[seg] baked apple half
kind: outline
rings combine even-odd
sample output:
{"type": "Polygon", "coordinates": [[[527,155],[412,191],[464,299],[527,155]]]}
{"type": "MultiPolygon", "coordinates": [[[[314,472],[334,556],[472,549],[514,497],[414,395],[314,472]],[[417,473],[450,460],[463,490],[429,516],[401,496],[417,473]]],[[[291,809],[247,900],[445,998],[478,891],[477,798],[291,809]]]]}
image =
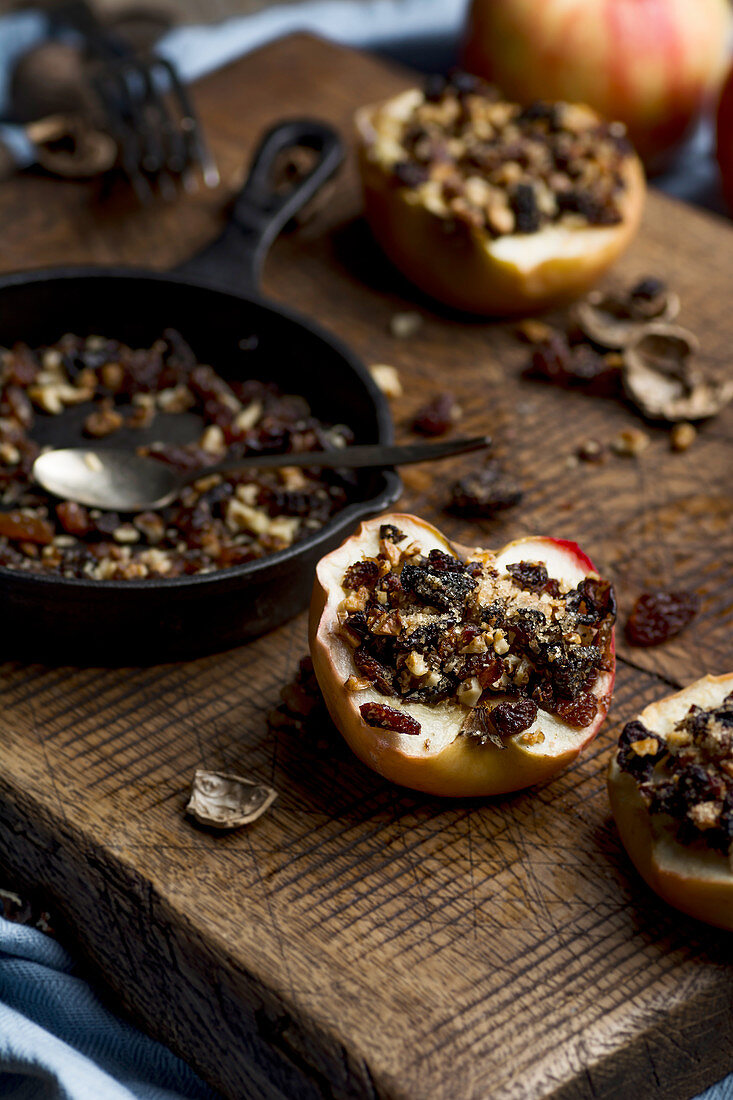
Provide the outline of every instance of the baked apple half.
{"type": "Polygon", "coordinates": [[[641,876],[667,903],[700,920],[733,931],[733,673],[725,675],[704,677],[680,691],[648,705],[637,718],[626,724],[609,767],[608,786],[612,809],[623,844],[641,876]]]}
{"type": "Polygon", "coordinates": [[[562,103],[536,103],[524,108],[504,100],[495,88],[463,73],[452,80],[434,79],[424,91],[415,88],[376,106],[363,107],[355,116],[366,216],[375,237],[395,266],[431,297],[460,310],[497,316],[529,312],[563,302],[584,292],[628,246],[640,223],[645,193],[644,172],[619,123],[607,123],[587,106],[562,103]]]}
{"type": "Polygon", "coordinates": [[[356,533],[318,563],[311,609],[310,638],[314,668],[330,714],[351,748],[366,765],[402,786],[443,796],[487,796],[524,788],[547,778],[573,760],[596,734],[606,715],[613,687],[615,603],[611,584],[601,579],[576,543],[541,537],[521,538],[496,552],[453,545],[432,525],[412,515],[394,514],[364,522],[356,533]]]}

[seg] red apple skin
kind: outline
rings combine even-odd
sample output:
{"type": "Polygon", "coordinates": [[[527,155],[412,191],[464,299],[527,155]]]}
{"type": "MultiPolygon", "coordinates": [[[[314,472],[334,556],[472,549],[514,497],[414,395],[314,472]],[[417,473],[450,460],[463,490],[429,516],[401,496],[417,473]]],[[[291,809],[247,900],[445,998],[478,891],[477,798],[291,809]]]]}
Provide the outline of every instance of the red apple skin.
{"type": "Polygon", "coordinates": [[[724,196],[731,214],[733,214],[733,66],[724,84],[718,106],[717,117],[717,157],[720,168],[724,196]]]}
{"type": "Polygon", "coordinates": [[[506,95],[527,103],[539,99],[586,102],[608,118],[623,121],[641,157],[652,171],[661,168],[690,130],[707,101],[715,97],[727,68],[731,23],[730,0],[491,0],[473,0],[469,17],[464,58],[465,68],[495,82],[506,95]]]}

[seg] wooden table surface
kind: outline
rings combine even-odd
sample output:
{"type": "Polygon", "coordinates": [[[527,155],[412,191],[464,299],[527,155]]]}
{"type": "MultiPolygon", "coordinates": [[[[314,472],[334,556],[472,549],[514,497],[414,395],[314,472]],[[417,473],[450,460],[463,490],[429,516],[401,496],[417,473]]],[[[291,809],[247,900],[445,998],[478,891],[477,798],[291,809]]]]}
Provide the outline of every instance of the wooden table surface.
{"type": "MultiPolygon", "coordinates": [[[[0,857],[10,871],[50,892],[82,948],[128,1010],[231,1098],[389,1098],[393,1100],[522,1100],[529,1098],[689,1097],[733,1067],[731,938],[666,908],[636,877],[617,840],[605,792],[604,768],[621,725],[652,699],[707,672],[730,670],[733,591],[732,408],[705,427],[688,453],[672,454],[667,431],[649,428],[652,444],[639,458],[573,465],[576,444],[591,436],[605,443],[639,419],[620,402],[552,389],[520,378],[526,353],[509,326],[457,319],[419,299],[376,253],[361,222],[353,167],[349,164],[328,204],[295,233],[278,242],[266,267],[265,290],[323,321],[368,362],[391,362],[400,369],[407,391],[394,410],[400,428],[426,396],[452,384],[465,411],[462,430],[491,432],[527,489],[522,505],[491,523],[469,524],[443,514],[447,483],[471,461],[406,473],[403,505],[436,521],[461,541],[495,546],[532,531],[577,540],[618,586],[622,620],[639,591],[654,584],[697,589],[702,613],[679,638],[658,649],[632,650],[620,639],[616,699],[601,735],[575,766],[540,788],[487,802],[442,801],[395,788],[363,768],[326,729],[316,738],[269,732],[265,718],[305,649],[305,618],[238,650],[192,662],[123,670],[32,666],[9,661],[0,668],[0,857]],[[201,765],[244,771],[274,783],[280,796],[271,812],[252,827],[220,838],[192,827],[182,814],[194,769],[201,765]],[[417,336],[399,342],[388,332],[391,315],[417,307],[426,319],[417,336]]],[[[87,260],[172,265],[214,234],[260,130],[281,116],[309,113],[331,120],[347,134],[355,106],[403,88],[405,76],[374,60],[301,36],[279,42],[201,82],[196,97],[224,174],[222,190],[141,212],[122,194],[99,204],[88,187],[26,177],[1,186],[2,269],[87,260]]],[[[651,194],[641,235],[613,276],[624,281],[649,273],[668,278],[684,299],[681,321],[699,334],[706,355],[725,368],[733,345],[733,232],[729,225],[651,194]]]]}

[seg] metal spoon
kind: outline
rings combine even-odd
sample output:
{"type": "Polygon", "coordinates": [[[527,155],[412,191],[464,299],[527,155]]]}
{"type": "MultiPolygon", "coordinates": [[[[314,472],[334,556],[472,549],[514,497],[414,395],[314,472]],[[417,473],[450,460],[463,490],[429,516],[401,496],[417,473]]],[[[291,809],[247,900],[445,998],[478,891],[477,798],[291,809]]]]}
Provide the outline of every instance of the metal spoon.
{"type": "Polygon", "coordinates": [[[128,512],[159,509],[172,502],[186,485],[210,474],[280,467],[339,468],[362,468],[404,465],[433,460],[489,447],[492,441],[486,435],[474,438],[404,445],[359,445],[324,451],[293,454],[271,454],[229,459],[217,464],[182,473],[159,460],[122,450],[77,448],[51,450],[41,455],[34,463],[32,474],[37,484],[55,496],[94,508],[128,512]]]}

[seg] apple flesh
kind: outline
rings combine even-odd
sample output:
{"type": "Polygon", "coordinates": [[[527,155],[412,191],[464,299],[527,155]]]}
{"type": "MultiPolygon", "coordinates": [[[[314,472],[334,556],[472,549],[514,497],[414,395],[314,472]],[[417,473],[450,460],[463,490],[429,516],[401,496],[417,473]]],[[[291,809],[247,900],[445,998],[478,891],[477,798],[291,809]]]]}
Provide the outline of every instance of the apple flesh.
{"type": "MultiPolygon", "coordinates": [[[[455,797],[488,796],[525,788],[545,779],[571,762],[599,731],[610,704],[614,679],[614,670],[600,672],[592,690],[598,701],[597,717],[583,729],[574,728],[548,712],[540,711],[529,731],[539,730],[545,735],[540,744],[528,744],[515,737],[506,738],[506,748],[476,744],[473,739],[459,735],[468,709],[455,701],[433,705],[387,700],[373,688],[351,693],[343,687],[348,677],[356,672],[350,647],[337,635],[338,608],[345,595],[341,585],[347,567],[364,556],[376,556],[379,550],[379,527],[385,523],[394,524],[426,554],[432,549],[480,560],[487,552],[452,544],[432,525],[412,515],[396,514],[365,521],[354,535],[318,563],[310,616],[310,643],[315,672],[333,721],[361,762],[397,784],[432,794],[455,797]],[[386,702],[421,722],[421,734],[416,736],[369,726],[360,715],[360,706],[368,702],[386,702]]],[[[544,561],[550,576],[574,586],[595,569],[576,543],[541,537],[514,540],[497,553],[496,567],[521,560],[544,561]]],[[[613,657],[613,639],[608,656],[613,657]]]]}
{"type": "Polygon", "coordinates": [[[728,0],[542,0],[473,0],[469,17],[464,59],[465,68],[496,83],[505,94],[526,103],[538,99],[586,102],[608,118],[623,121],[641,157],[653,171],[662,167],[694,124],[706,102],[716,94],[727,67],[732,13],[728,0]]]}
{"type": "MultiPolygon", "coordinates": [[[[614,752],[608,770],[608,790],[612,809],[622,842],[638,872],[651,888],[669,904],[687,914],[710,924],[733,931],[733,871],[728,857],[697,842],[686,847],[676,840],[676,824],[662,815],[650,815],[638,789],[635,777],[620,769],[614,752]]],[[[694,704],[703,708],[717,707],[733,689],[733,673],[722,676],[706,676],[681,691],[650,704],[637,716],[650,732],[666,736],[694,704]]]]}

